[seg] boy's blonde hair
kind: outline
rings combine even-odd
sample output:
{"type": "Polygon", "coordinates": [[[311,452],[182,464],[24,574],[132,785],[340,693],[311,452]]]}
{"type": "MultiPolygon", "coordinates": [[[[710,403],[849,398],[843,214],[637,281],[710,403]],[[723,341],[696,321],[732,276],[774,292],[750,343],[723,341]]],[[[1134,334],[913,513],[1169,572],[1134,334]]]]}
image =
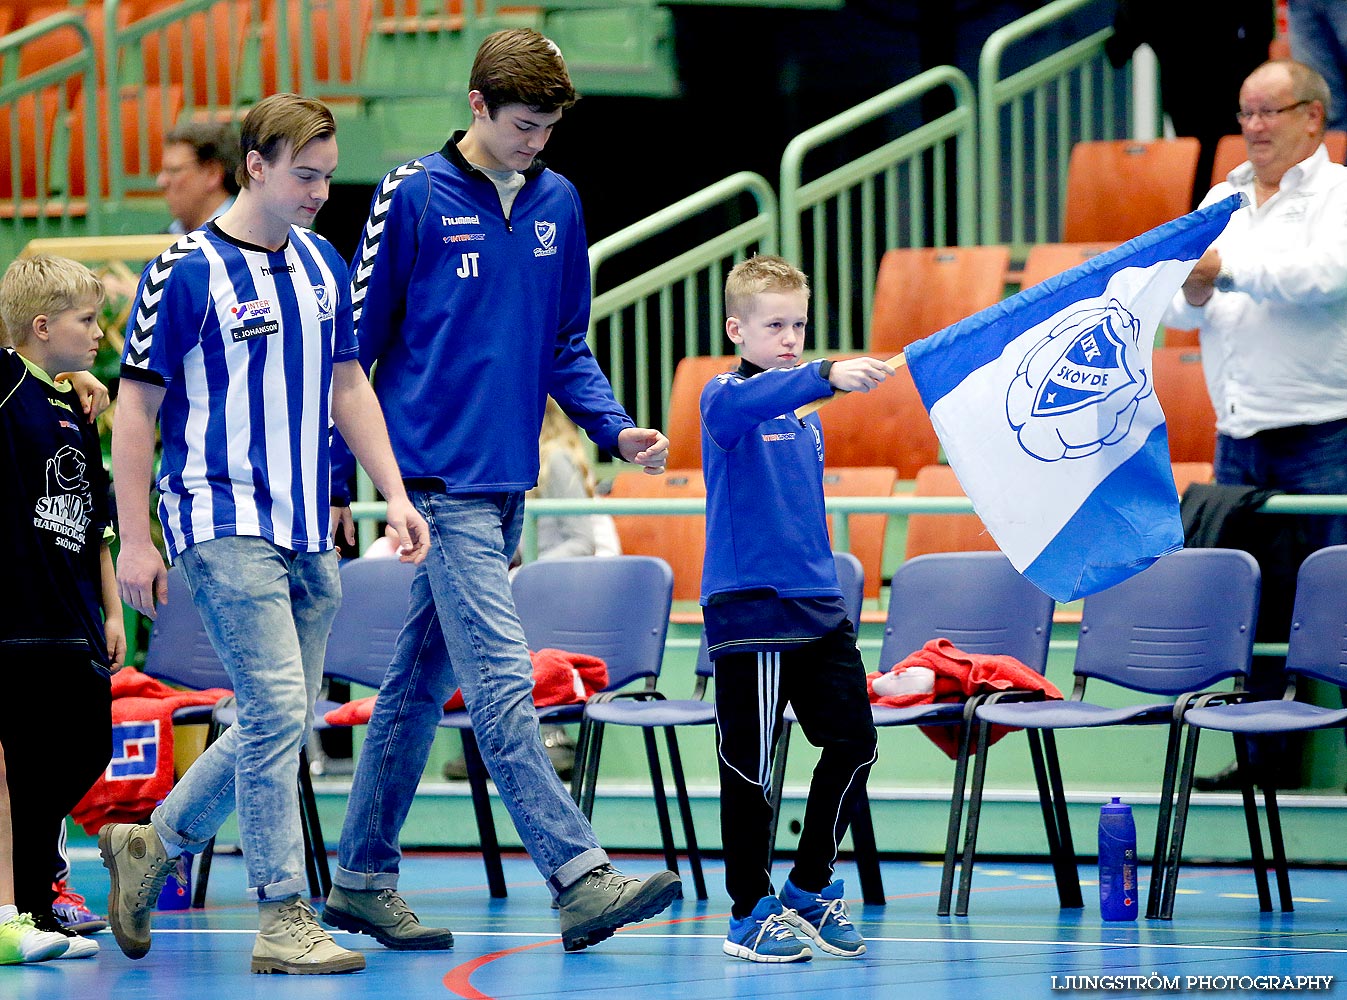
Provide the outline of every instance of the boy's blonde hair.
{"type": "Polygon", "coordinates": [[[247,154],[256,149],[267,163],[275,164],[284,148],[288,147],[293,160],[310,141],[332,138],[336,133],[336,123],[331,111],[320,101],[290,93],[279,93],[265,98],[250,109],[243,122],[240,135],[240,158],[235,176],[240,187],[248,188],[251,180],[247,168],[247,154]]]}
{"type": "Polygon", "coordinates": [[[13,260],[0,279],[0,336],[0,341],[15,347],[22,347],[31,336],[33,320],[40,315],[52,316],[59,312],[91,304],[100,305],[106,293],[101,282],[85,265],[66,258],[43,254],[13,260]]]}
{"type": "Polygon", "coordinates": [[[755,297],[766,292],[782,292],[803,291],[807,297],[810,290],[807,276],[798,268],[780,256],[772,255],[756,255],[736,265],[729,273],[725,287],[725,306],[727,315],[742,317],[750,312],[755,297]]]}

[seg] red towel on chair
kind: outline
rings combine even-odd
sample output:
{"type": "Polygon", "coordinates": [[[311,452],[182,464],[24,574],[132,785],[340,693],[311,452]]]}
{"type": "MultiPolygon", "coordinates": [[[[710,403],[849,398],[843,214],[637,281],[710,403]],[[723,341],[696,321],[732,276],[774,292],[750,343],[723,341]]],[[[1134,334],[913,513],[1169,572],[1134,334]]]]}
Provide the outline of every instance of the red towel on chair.
{"type": "Polygon", "coordinates": [[[174,748],[172,715],[178,708],[213,704],[233,693],[227,689],[188,691],[173,688],[129,666],[114,674],[111,681],[112,703],[113,756],[104,772],[73,810],[71,815],[89,834],[96,834],[105,823],[141,822],[170,791],[174,780],[174,748]]]}
{"type": "MultiPolygon", "coordinates": [[[[943,637],[930,641],[886,672],[877,672],[866,675],[871,703],[893,707],[903,707],[940,702],[961,702],[971,695],[1013,689],[1042,691],[1046,698],[1060,700],[1063,696],[1059,689],[1039,673],[1013,657],[1001,655],[965,653],[943,637]],[[933,690],[900,694],[886,694],[876,691],[876,679],[895,680],[912,667],[925,667],[934,673],[933,690]]],[[[951,726],[923,726],[922,731],[953,760],[959,755],[957,737],[951,726]]],[[[988,743],[994,743],[1009,732],[1014,731],[1012,727],[992,726],[988,743]]]]}
{"type": "MultiPolygon", "coordinates": [[[[534,674],[534,704],[540,707],[584,703],[590,696],[607,687],[608,673],[606,664],[601,658],[549,648],[530,652],[534,674]]],[[[323,718],[330,726],[353,726],[367,723],[371,717],[376,695],[347,703],[326,713],[323,718]]],[[[444,706],[445,711],[460,711],[465,707],[461,692],[456,690],[444,706]]]]}

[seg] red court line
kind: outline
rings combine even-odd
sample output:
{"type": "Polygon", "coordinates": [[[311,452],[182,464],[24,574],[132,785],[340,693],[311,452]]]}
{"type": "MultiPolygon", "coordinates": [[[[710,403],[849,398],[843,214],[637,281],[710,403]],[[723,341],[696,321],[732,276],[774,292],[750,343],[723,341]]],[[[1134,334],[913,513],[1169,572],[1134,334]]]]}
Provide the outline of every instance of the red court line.
{"type": "MultiPolygon", "coordinates": [[[[443,983],[448,990],[467,1000],[495,1000],[497,999],[481,992],[471,985],[470,978],[476,970],[498,959],[534,949],[560,943],[560,937],[485,954],[451,969],[443,978],[443,983]]],[[[646,922],[634,925],[629,929],[673,926],[677,924],[707,920],[728,918],[728,914],[704,915],[657,922],[646,922]]],[[[619,930],[614,936],[625,931],[619,930]]]]}

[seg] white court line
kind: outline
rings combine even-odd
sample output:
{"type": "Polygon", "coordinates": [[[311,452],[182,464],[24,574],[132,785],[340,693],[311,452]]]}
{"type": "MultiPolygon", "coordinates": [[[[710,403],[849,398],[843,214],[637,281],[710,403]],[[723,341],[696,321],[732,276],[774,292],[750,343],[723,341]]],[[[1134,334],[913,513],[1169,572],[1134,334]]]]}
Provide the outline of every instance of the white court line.
{"type": "MultiPolygon", "coordinates": [[[[1272,953],[1347,954],[1347,948],[1313,948],[1145,942],[1067,941],[1022,939],[970,939],[879,937],[866,935],[867,944],[876,943],[974,945],[1000,945],[1024,947],[1188,950],[1272,953]]],[[[723,940],[723,934],[661,934],[632,931],[619,931],[617,935],[623,938],[658,940],[723,940]]],[[[534,940],[559,939],[560,934],[529,932],[454,932],[455,938],[510,938],[534,940]]],[[[256,929],[214,929],[169,928],[153,930],[154,935],[178,934],[182,935],[245,934],[256,935],[256,929]]],[[[355,936],[348,932],[332,931],[333,935],[355,936]]]]}

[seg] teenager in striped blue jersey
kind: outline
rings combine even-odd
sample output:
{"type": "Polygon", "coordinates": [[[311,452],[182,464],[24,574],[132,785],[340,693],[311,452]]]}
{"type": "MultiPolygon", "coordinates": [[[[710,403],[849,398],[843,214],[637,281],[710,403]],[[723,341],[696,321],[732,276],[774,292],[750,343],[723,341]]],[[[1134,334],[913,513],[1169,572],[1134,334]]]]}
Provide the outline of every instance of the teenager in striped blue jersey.
{"type": "Polygon", "coordinates": [[[260,901],[260,928],[252,956],[252,972],[308,974],[362,970],[364,957],[336,946],[301,895],[305,875],[295,771],[321,677],[327,636],[341,595],[329,511],[329,423],[334,422],[388,500],[388,522],[404,561],[421,562],[429,546],[425,522],[408,502],[378,404],[357,360],[345,263],[328,243],[308,229],[326,199],[338,157],[334,119],[319,102],[283,93],[254,105],[243,123],[239,197],[225,214],[176,242],[144,271],[126,344],[112,450],[122,526],[118,579],[122,600],[153,619],[158,602],[193,599],[234,685],[239,719],[197,759],[147,823],[104,826],[98,843],[111,877],[109,919],[120,948],[131,958],[141,958],[150,948],[150,916],[168,871],[181,851],[200,851],[236,806],[250,892],[260,901]],[[163,439],[159,515],[170,559],[180,566],[191,593],[167,595],[165,564],[151,541],[148,508],[156,419],[163,439]]]}
{"type": "Polygon", "coordinates": [[[833,880],[833,866],[855,794],[864,784],[875,758],[876,739],[854,624],[848,620],[829,546],[823,491],[824,440],[817,413],[798,418],[793,411],[836,390],[866,392],[895,373],[887,363],[868,358],[802,363],[810,291],[805,274],[778,256],[756,256],[734,267],[726,281],[726,332],[742,353],[738,369],[712,379],[701,395],[702,458],[707,490],[707,541],[701,593],[708,650],[714,663],[722,832],[727,888],[732,900],[730,930],[722,951],[747,961],[776,963],[809,960],[813,950],[793,933],[799,930],[827,954],[852,958],[865,953],[865,942],[848,917],[841,879],[833,880]],[[793,705],[806,739],[823,750],[812,778],[796,860],[779,896],[774,895],[770,867],[771,769],[786,702],[793,705]]]}

